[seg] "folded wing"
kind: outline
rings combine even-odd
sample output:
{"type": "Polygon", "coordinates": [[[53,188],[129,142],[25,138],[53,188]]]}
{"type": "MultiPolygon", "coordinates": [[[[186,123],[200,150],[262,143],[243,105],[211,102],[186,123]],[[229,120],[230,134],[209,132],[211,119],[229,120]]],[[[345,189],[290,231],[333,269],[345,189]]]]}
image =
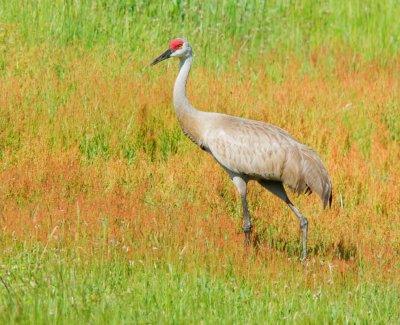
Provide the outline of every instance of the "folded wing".
{"type": "Polygon", "coordinates": [[[214,124],[210,127],[205,140],[206,148],[223,167],[235,173],[257,180],[262,179],[280,181],[297,193],[307,193],[316,192],[320,197],[324,207],[331,202],[332,196],[331,183],[327,171],[318,155],[310,148],[300,143],[287,132],[273,125],[261,122],[218,114],[218,119],[213,118],[214,124]]]}

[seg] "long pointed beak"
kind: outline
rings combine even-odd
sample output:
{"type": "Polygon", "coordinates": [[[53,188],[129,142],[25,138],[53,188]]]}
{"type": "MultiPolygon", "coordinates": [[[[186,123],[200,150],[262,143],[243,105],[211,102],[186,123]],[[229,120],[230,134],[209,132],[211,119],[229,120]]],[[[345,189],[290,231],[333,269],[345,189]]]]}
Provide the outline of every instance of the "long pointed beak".
{"type": "Polygon", "coordinates": [[[154,60],[152,61],[150,65],[152,66],[166,59],[170,58],[171,54],[172,54],[172,50],[170,49],[169,49],[166,51],[154,60]]]}

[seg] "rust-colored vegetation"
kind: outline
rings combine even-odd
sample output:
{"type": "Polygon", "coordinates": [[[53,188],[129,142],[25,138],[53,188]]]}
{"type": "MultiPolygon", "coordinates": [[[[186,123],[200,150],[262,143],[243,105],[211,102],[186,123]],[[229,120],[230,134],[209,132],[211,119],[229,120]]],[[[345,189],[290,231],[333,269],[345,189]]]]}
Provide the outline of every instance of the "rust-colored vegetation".
{"type": "MultiPolygon", "coordinates": [[[[240,201],[230,180],[211,157],[197,148],[181,134],[172,107],[172,90],[176,69],[176,61],[151,71],[143,60],[133,60],[132,55],[96,50],[89,52],[80,48],[51,49],[44,46],[22,51],[12,49],[8,53],[0,81],[0,225],[2,238],[78,247],[89,255],[100,249],[117,250],[133,259],[167,256],[172,259],[187,258],[195,265],[202,261],[217,273],[228,266],[256,273],[263,264],[271,275],[293,266],[293,259],[299,255],[300,234],[297,221],[284,204],[256,185],[250,186],[249,202],[254,218],[253,244],[249,257],[243,257],[243,239],[240,201]],[[249,267],[248,259],[255,261],[249,267]]],[[[335,265],[335,272],[353,274],[363,264],[365,273],[375,277],[383,272],[382,278],[398,282],[400,245],[400,172],[399,75],[398,60],[386,65],[363,61],[349,53],[330,54],[328,63],[323,49],[313,51],[308,64],[291,57],[284,62],[257,65],[216,73],[195,65],[189,85],[189,98],[198,109],[221,112],[266,121],[284,128],[319,152],[331,175],[334,192],[333,208],[323,211],[319,200],[315,195],[292,198],[310,221],[309,243],[310,263],[317,273],[329,274],[327,265],[335,265]]]]}

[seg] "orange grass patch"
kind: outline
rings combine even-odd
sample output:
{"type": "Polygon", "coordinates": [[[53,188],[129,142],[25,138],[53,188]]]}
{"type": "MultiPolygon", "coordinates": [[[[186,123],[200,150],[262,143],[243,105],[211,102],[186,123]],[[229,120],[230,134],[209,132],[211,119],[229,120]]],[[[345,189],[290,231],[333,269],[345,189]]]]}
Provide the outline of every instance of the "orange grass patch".
{"type": "MultiPolygon", "coordinates": [[[[192,256],[196,261],[213,257],[218,263],[216,273],[231,265],[249,274],[265,262],[273,273],[298,254],[300,239],[297,220],[284,204],[261,189],[258,185],[250,186],[249,200],[255,225],[251,255],[256,262],[251,266],[243,259],[240,203],[230,180],[210,157],[181,136],[172,108],[172,90],[177,62],[154,70],[144,69],[127,54],[119,55],[113,52],[74,53],[44,48],[10,55],[0,83],[0,151],[1,155],[0,188],[1,233],[3,237],[36,242],[57,242],[84,247],[108,246],[130,256],[192,256]]],[[[314,272],[323,265],[324,275],[330,264],[341,274],[356,269],[361,261],[367,264],[371,273],[384,270],[386,277],[393,279],[399,270],[400,207],[399,136],[399,78],[398,62],[389,67],[360,62],[355,70],[353,57],[337,54],[334,65],[329,65],[314,52],[309,67],[293,58],[272,77],[267,65],[236,72],[223,71],[216,75],[201,67],[195,67],[189,86],[189,95],[194,106],[204,110],[223,112],[269,122],[284,128],[319,152],[329,171],[333,182],[334,200],[332,209],[323,211],[316,195],[295,197],[293,201],[310,220],[309,247],[314,272]]]]}

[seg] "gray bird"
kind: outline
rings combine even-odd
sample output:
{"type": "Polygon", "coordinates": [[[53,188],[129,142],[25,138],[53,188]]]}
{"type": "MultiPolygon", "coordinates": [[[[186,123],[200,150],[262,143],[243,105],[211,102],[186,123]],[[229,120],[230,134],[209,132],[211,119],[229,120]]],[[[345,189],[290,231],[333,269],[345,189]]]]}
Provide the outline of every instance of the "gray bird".
{"type": "Polygon", "coordinates": [[[311,148],[300,143],[286,131],[268,123],[216,113],[199,111],[191,105],[186,95],[186,86],[193,59],[192,49],[188,41],[182,38],[178,38],[171,41],[168,50],[155,59],[150,65],[154,65],[168,58],[175,57],[180,58],[180,69],[174,86],[173,99],[176,115],[182,130],[187,137],[204,150],[211,154],[220,165],[226,170],[237,189],[240,195],[243,207],[244,222],[243,227],[245,237],[244,242],[246,248],[248,247],[252,226],[246,198],[247,192],[247,185],[250,180],[256,181],[269,191],[284,201],[299,219],[302,236],[302,247],[303,259],[307,258],[307,243],[308,221],[292,203],[289,199],[284,188],[283,183],[297,193],[308,193],[315,192],[320,196],[324,209],[332,200],[332,187],[329,175],[320,158],[311,148]]]}

